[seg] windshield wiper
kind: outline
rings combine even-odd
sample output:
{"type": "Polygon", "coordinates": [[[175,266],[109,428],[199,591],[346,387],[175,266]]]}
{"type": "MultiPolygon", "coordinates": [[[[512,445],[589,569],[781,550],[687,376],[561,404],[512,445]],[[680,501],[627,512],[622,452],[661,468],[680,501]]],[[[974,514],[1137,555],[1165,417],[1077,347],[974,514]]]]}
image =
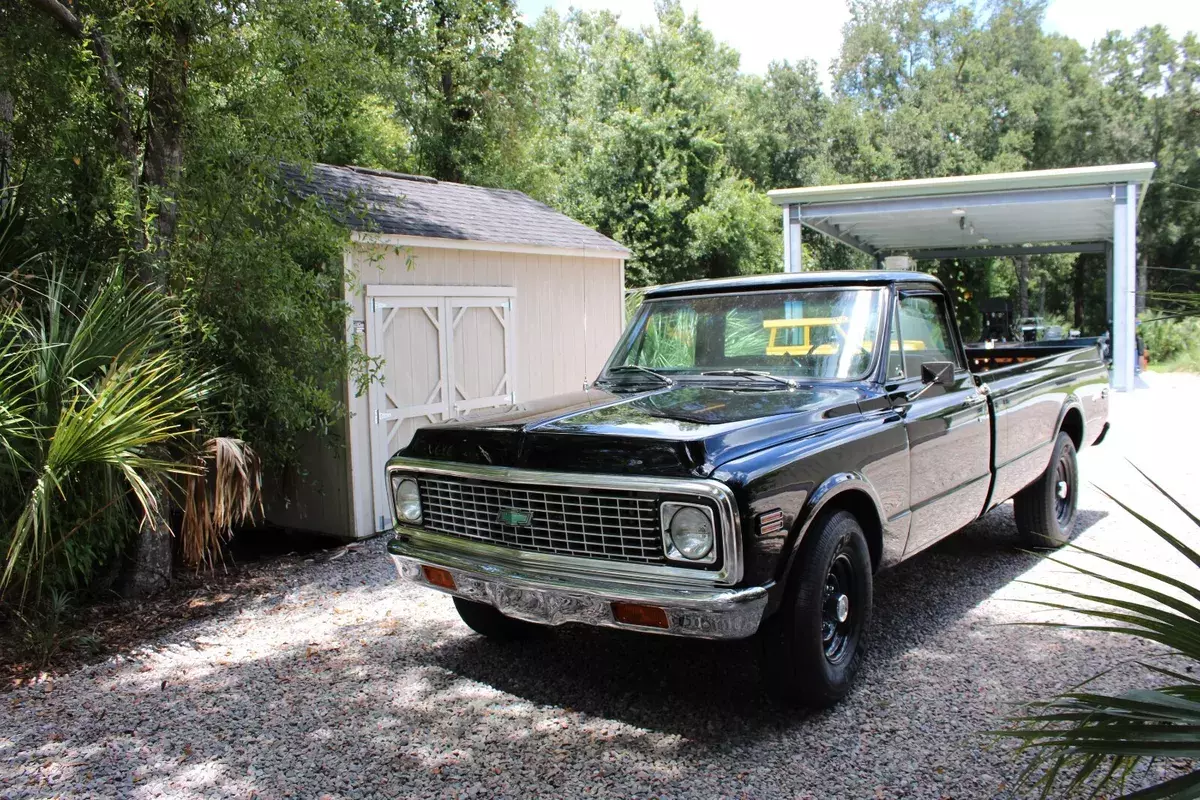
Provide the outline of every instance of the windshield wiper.
{"type": "Polygon", "coordinates": [[[673,385],[675,380],[661,373],[640,365],[630,364],[613,367],[608,370],[608,374],[627,373],[635,372],[648,375],[660,381],[665,385],[673,385]]]}
{"type": "Polygon", "coordinates": [[[741,377],[749,379],[761,378],[769,380],[785,386],[790,389],[797,388],[798,384],[795,380],[782,378],[765,371],[761,371],[738,368],[733,369],[715,370],[702,372],[701,375],[706,376],[724,376],[741,377]]]}

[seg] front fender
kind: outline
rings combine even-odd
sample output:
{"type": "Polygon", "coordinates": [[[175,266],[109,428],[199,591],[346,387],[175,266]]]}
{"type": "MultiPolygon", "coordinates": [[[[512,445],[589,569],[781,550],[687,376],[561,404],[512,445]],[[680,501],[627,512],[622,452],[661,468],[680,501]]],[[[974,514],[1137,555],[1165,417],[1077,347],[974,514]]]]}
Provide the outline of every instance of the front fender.
{"type": "Polygon", "coordinates": [[[743,513],[743,535],[747,581],[754,585],[771,585],[772,603],[779,601],[782,583],[814,521],[833,503],[848,505],[862,518],[878,566],[898,560],[907,538],[909,469],[907,433],[900,417],[882,412],[865,414],[839,428],[725,463],[711,476],[733,487],[743,513]],[[761,515],[782,511],[782,530],[763,534],[759,527],[761,515]],[[886,527],[880,522],[894,517],[886,527]]]}
{"type": "Polygon", "coordinates": [[[883,505],[875,489],[865,476],[857,472],[841,472],[829,477],[816,488],[807,499],[797,517],[784,548],[785,558],[780,559],[776,580],[779,585],[784,585],[807,536],[813,525],[830,505],[840,497],[844,500],[850,499],[847,493],[854,492],[853,502],[847,504],[860,518],[871,549],[873,561],[877,567],[881,561],[883,547],[882,534],[884,516],[883,505]]]}

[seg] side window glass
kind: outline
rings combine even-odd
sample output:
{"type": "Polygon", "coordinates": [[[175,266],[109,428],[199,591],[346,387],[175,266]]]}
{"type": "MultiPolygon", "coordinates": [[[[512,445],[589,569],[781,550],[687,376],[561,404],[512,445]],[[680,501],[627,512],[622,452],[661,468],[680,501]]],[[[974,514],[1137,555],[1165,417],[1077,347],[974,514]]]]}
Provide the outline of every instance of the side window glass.
{"type": "Polygon", "coordinates": [[[899,305],[903,356],[906,372],[910,376],[920,375],[920,364],[933,361],[951,362],[961,367],[950,329],[943,297],[935,295],[916,295],[901,298],[899,305]]]}
{"type": "Polygon", "coordinates": [[[893,310],[887,360],[887,381],[902,381],[906,377],[901,339],[902,332],[900,328],[899,315],[896,310],[893,310]]]}

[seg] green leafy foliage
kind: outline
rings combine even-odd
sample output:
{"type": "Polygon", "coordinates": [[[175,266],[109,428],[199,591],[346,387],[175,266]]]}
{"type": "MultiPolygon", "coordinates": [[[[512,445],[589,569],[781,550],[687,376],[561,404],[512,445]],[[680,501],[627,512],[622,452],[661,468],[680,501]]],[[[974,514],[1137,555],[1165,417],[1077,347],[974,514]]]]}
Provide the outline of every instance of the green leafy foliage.
{"type": "MultiPolygon", "coordinates": [[[[1200,680],[1189,673],[1200,661],[1200,576],[1182,578],[1072,545],[1073,550],[1117,569],[1117,575],[1082,566],[1074,560],[1050,560],[1119,591],[1120,595],[1107,595],[1034,584],[1063,596],[1063,601],[1030,601],[1047,608],[1074,612],[1092,620],[1086,624],[1044,624],[1079,630],[1097,630],[1144,639],[1162,645],[1175,660],[1171,668],[1150,664],[1144,665],[1168,684],[1114,695],[1085,691],[1082,687],[1031,706],[1030,712],[1013,720],[1015,728],[996,734],[1017,739],[1034,756],[1022,778],[1040,787],[1044,797],[1061,788],[1068,793],[1085,787],[1094,795],[1112,790],[1124,792],[1125,781],[1136,767],[1157,759],[1195,759],[1200,757],[1200,680]]],[[[1126,795],[1132,798],[1193,798],[1200,789],[1200,769],[1193,769],[1161,784],[1126,795]]],[[[1110,495],[1111,499],[1182,556],[1193,570],[1200,570],[1200,550],[1110,495]]],[[[1200,518],[1151,480],[1152,485],[1200,530],[1200,518]]]]}
{"type": "Polygon", "coordinates": [[[1200,357],[1200,317],[1195,316],[1183,317],[1170,317],[1156,313],[1150,313],[1142,316],[1138,331],[1146,346],[1146,350],[1152,362],[1167,362],[1183,359],[1200,357]]]}
{"type": "Polygon", "coordinates": [[[0,545],[5,555],[0,590],[16,585],[24,592],[57,582],[73,586],[119,555],[139,517],[155,521],[163,515],[156,487],[170,476],[191,470],[170,456],[168,449],[191,434],[190,420],[210,387],[194,375],[173,345],[179,326],[168,299],[145,288],[131,287],[118,268],[85,294],[56,275],[19,287],[6,297],[0,317],[0,350],[4,357],[1,405],[7,462],[0,476],[0,545]],[[127,499],[131,497],[140,514],[135,517],[127,499]]]}
{"type": "Polygon", "coordinates": [[[549,191],[549,202],[629,246],[634,254],[626,269],[627,281],[636,286],[700,277],[716,277],[777,269],[782,260],[779,212],[733,160],[756,161],[770,169],[770,159],[762,152],[767,143],[743,140],[738,55],[717,43],[696,17],[685,15],[678,3],[661,3],[657,27],[634,31],[621,27],[611,14],[574,12],[564,19],[549,11],[539,20],[533,34],[542,71],[551,76],[542,113],[547,127],[560,126],[561,137],[542,141],[539,154],[560,178],[549,191]]]}

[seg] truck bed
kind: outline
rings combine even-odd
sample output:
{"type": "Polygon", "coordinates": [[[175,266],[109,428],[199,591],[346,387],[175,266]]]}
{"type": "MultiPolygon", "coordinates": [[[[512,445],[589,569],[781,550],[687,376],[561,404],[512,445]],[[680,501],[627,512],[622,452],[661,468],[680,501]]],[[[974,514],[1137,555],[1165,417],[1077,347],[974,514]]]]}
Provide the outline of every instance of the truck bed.
{"type": "Polygon", "coordinates": [[[986,373],[999,369],[1052,357],[1075,351],[1091,350],[1091,354],[1070,360],[1089,360],[1093,357],[1100,358],[1099,339],[1095,337],[1023,343],[1005,343],[987,347],[985,343],[966,344],[966,351],[970,370],[975,373],[986,373]]]}
{"type": "Polygon", "coordinates": [[[966,347],[969,366],[986,387],[995,426],[993,449],[994,483],[989,506],[1004,501],[1036,479],[1046,467],[1060,427],[1075,438],[1077,448],[1090,444],[1100,434],[1107,419],[1107,369],[1097,340],[1070,339],[1057,341],[999,345],[989,348],[979,345],[966,347]],[[1080,412],[1076,421],[1063,416],[1072,407],[1080,412]]]}

